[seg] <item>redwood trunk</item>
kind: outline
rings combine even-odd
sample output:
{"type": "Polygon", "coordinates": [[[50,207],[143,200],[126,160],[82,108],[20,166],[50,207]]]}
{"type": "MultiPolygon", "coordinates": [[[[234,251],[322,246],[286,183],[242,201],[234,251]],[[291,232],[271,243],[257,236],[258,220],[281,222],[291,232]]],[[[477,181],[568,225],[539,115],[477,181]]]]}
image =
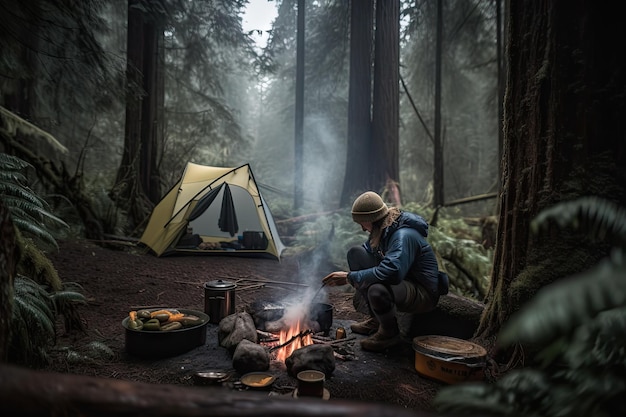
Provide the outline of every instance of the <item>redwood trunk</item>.
{"type": "Polygon", "coordinates": [[[370,158],[372,188],[376,191],[382,190],[387,185],[396,185],[399,181],[399,16],[400,4],[399,0],[377,0],[376,7],[376,18],[374,72],[373,103],[372,131],[373,137],[373,151],[370,158]]]}
{"type": "Polygon", "coordinates": [[[607,253],[604,249],[583,238],[554,231],[548,236],[536,237],[529,232],[530,221],[542,210],[559,202],[589,195],[599,196],[626,205],[626,151],[624,138],[626,134],[624,88],[626,81],[625,49],[626,31],[617,6],[585,0],[527,0],[510,3],[507,94],[505,102],[503,171],[498,233],[491,284],[487,298],[487,306],[478,333],[482,336],[495,335],[505,321],[542,287],[562,277],[571,275],[589,267],[607,253]]]}
{"type": "Polygon", "coordinates": [[[350,78],[349,89],[347,159],[341,203],[342,207],[350,205],[354,197],[359,193],[367,190],[371,187],[369,179],[369,156],[371,152],[371,139],[370,122],[371,116],[372,44],[373,0],[351,0],[350,38],[350,78]]]}

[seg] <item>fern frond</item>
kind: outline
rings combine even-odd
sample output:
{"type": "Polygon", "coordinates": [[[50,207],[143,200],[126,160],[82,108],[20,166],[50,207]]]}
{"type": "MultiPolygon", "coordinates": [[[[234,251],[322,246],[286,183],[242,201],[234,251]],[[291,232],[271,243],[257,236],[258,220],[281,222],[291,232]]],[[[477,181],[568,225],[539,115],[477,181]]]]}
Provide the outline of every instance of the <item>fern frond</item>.
{"type": "Polygon", "coordinates": [[[574,333],[569,348],[564,353],[564,358],[572,368],[594,368],[603,373],[609,373],[615,370],[619,370],[626,375],[626,349],[616,349],[617,346],[626,346],[626,306],[617,308],[601,312],[592,320],[579,327],[574,333]]]}
{"type": "Polygon", "coordinates": [[[17,228],[25,234],[27,233],[39,240],[43,243],[50,245],[56,249],[58,249],[58,244],[53,236],[48,229],[44,228],[37,224],[33,222],[26,221],[22,218],[14,218],[13,222],[17,228]]]}
{"type": "Polygon", "coordinates": [[[0,178],[8,178],[12,180],[0,182],[0,198],[11,214],[12,219],[17,228],[24,234],[29,234],[43,243],[58,249],[57,243],[51,232],[51,227],[70,227],[63,220],[52,214],[48,203],[29,188],[25,177],[14,170],[26,168],[30,165],[15,157],[0,153],[0,178]]]}
{"type": "Polygon", "coordinates": [[[532,220],[530,227],[532,232],[537,233],[548,228],[550,224],[556,224],[560,229],[568,228],[584,232],[591,238],[601,241],[605,241],[615,246],[623,247],[626,243],[626,210],[611,201],[591,196],[593,197],[584,197],[574,200],[557,204],[544,210],[532,220]]]}
{"type": "Polygon", "coordinates": [[[61,304],[86,304],[87,300],[84,294],[78,292],[72,291],[63,291],[53,292],[50,296],[57,306],[61,304]]]}
{"type": "Polygon", "coordinates": [[[46,290],[41,286],[31,279],[19,274],[14,280],[14,301],[11,320],[11,330],[9,344],[9,358],[12,363],[25,364],[32,366],[44,364],[47,360],[47,347],[51,346],[56,339],[56,330],[55,325],[56,317],[54,304],[46,290]]]}
{"type": "Polygon", "coordinates": [[[27,183],[27,179],[21,172],[8,170],[0,170],[0,190],[6,189],[12,186],[19,185],[27,183]]]}
{"type": "Polygon", "coordinates": [[[542,415],[538,411],[546,408],[545,402],[549,402],[551,386],[544,374],[533,370],[520,370],[505,375],[495,384],[470,383],[448,386],[441,389],[433,400],[433,404],[438,412],[445,414],[457,415],[514,416],[523,416],[542,415]]]}
{"type": "Polygon", "coordinates": [[[510,321],[503,327],[499,336],[499,342],[506,346],[517,342],[526,343],[547,343],[569,332],[602,311],[626,305],[626,267],[623,263],[617,264],[611,259],[605,259],[592,269],[544,287],[525,306],[512,316],[510,321]]]}
{"type": "Polygon", "coordinates": [[[5,187],[2,191],[2,200],[5,205],[11,209],[15,207],[23,210],[28,211],[43,207],[42,200],[27,187],[15,186],[5,187]]]}
{"type": "Polygon", "coordinates": [[[21,159],[11,155],[4,153],[0,153],[0,165],[3,169],[8,171],[10,170],[19,171],[32,166],[32,165],[25,161],[21,159]]]}

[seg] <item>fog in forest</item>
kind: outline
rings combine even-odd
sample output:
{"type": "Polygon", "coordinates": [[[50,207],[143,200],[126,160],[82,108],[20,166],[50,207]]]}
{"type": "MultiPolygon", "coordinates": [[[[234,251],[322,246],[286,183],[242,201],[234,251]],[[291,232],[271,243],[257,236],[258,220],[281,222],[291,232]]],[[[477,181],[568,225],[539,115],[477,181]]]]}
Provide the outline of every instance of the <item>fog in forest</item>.
{"type": "MultiPolygon", "coordinates": [[[[162,55],[164,99],[159,114],[161,138],[156,155],[163,195],[176,182],[187,162],[228,167],[249,163],[273,212],[280,217],[296,215],[293,211],[296,171],[295,142],[297,2],[255,0],[247,17],[244,9],[226,2],[165,3],[162,55]],[[264,24],[256,18],[264,10],[272,10],[264,24]]],[[[76,13],[92,13],[102,20],[90,29],[99,45],[100,66],[89,67],[89,62],[61,62],[53,55],[79,57],[86,53],[76,36],[70,37],[53,26],[41,24],[41,34],[52,41],[39,43],[43,52],[35,69],[34,95],[38,98],[31,118],[68,148],[67,162],[69,171],[81,171],[92,193],[104,197],[115,183],[125,144],[125,94],[120,80],[126,70],[128,2],[117,0],[105,3],[87,2],[76,13]]],[[[498,173],[498,106],[496,13],[492,2],[456,0],[443,2],[441,131],[446,201],[494,191],[498,173]]],[[[342,192],[347,156],[350,29],[350,12],[346,1],[306,2],[305,23],[302,173],[303,213],[338,209],[342,192]]],[[[402,2],[401,1],[400,52],[399,184],[404,202],[429,203],[432,196],[434,165],[433,133],[435,113],[436,2],[402,2]]],[[[53,7],[47,12],[53,17],[63,12],[53,7]]],[[[139,87],[129,94],[145,94],[139,87]]]]}

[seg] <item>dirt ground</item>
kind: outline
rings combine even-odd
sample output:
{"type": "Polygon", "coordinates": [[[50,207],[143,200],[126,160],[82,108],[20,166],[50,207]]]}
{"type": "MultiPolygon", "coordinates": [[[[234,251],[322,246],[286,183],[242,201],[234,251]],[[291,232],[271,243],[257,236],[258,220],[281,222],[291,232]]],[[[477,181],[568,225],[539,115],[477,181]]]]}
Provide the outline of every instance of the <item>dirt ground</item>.
{"type": "MultiPolygon", "coordinates": [[[[60,322],[57,344],[49,371],[162,384],[195,385],[195,373],[211,369],[226,369],[230,374],[229,380],[220,384],[227,390],[244,390],[238,382],[240,376],[232,369],[232,358],[226,349],[220,347],[217,338],[217,324],[207,325],[207,343],[175,357],[161,359],[147,359],[128,354],[125,349],[125,331],[122,321],[132,309],[156,306],[204,311],[204,282],[221,279],[237,283],[235,299],[236,311],[242,310],[256,300],[274,300],[296,296],[309,286],[316,285],[332,266],[320,267],[312,273],[304,267],[306,259],[284,256],[280,262],[273,260],[223,256],[175,256],[158,258],[133,245],[105,248],[83,240],[59,241],[60,250],[50,256],[62,280],[80,284],[89,304],[78,307],[87,332],[66,332],[60,322]],[[93,341],[110,348],[96,356],[93,341]]],[[[414,367],[414,352],[409,341],[389,352],[375,353],[361,351],[358,341],[362,336],[349,332],[349,324],[364,317],[352,308],[351,293],[336,289],[322,293],[320,301],[333,304],[333,325],[330,334],[338,327],[345,327],[351,340],[344,345],[351,354],[346,360],[337,359],[335,373],[324,383],[331,400],[335,398],[393,404],[423,412],[432,412],[431,401],[443,384],[419,376],[414,367]]],[[[298,381],[287,374],[283,364],[273,360],[270,370],[277,378],[267,395],[291,395],[298,381]]]]}

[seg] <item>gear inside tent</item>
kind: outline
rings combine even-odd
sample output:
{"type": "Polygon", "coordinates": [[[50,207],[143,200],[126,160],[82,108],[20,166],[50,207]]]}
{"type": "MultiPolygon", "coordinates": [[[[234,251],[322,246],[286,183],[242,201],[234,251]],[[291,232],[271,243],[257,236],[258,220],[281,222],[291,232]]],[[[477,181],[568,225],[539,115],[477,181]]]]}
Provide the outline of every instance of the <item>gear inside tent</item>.
{"type": "Polygon", "coordinates": [[[179,181],[171,188],[154,208],[140,242],[151,250],[157,257],[173,254],[211,254],[267,257],[279,260],[285,245],[281,241],[271,212],[259,189],[249,164],[233,168],[217,167],[188,163],[179,181]]]}

